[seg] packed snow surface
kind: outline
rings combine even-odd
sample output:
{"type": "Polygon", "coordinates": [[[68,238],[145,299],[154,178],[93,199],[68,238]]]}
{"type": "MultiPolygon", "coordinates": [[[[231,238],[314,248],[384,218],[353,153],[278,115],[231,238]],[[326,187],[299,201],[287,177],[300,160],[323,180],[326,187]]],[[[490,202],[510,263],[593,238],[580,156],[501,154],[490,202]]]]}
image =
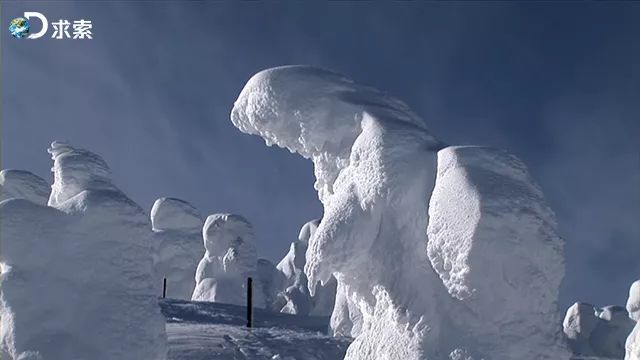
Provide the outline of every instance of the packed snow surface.
{"type": "Polygon", "coordinates": [[[173,198],[161,198],[155,201],[150,214],[153,228],[154,263],[157,276],[156,284],[160,287],[162,277],[167,279],[166,297],[178,299],[191,299],[195,286],[194,276],[199,261],[204,253],[201,230],[204,222],[198,210],[188,203],[182,200],[173,198]]]}
{"type": "Polygon", "coordinates": [[[48,207],[22,199],[10,199],[0,203],[1,239],[0,261],[2,270],[0,292],[0,355],[1,359],[86,360],[114,360],[166,359],[165,321],[160,312],[153,286],[153,267],[151,255],[151,226],[145,212],[111,183],[109,168],[98,155],[55,141],[49,150],[54,161],[54,182],[48,207]]]}
{"type": "Polygon", "coordinates": [[[167,329],[169,349],[168,359],[173,360],[208,360],[212,359],[245,360],[335,360],[343,358],[350,340],[343,338],[337,339],[327,335],[328,318],[285,314],[255,309],[254,314],[254,326],[250,331],[246,326],[246,307],[214,303],[177,301],[168,299],[161,302],[163,312],[168,320],[167,329]]]}
{"type": "Polygon", "coordinates": [[[539,190],[528,177],[522,164],[513,157],[481,148],[458,151],[454,148],[437,155],[444,145],[431,134],[421,119],[400,101],[335,73],[306,66],[288,66],[261,71],[250,79],[241,92],[231,113],[232,123],[243,132],[261,136],[268,145],[275,144],[312,160],[316,177],[315,188],[324,207],[324,216],[307,246],[305,270],[312,296],[318,282],[327,283],[333,274],[337,279],[341,318],[362,316],[361,329],[348,350],[345,359],[567,359],[570,353],[560,344],[561,334],[555,302],[563,268],[561,241],[556,234],[552,214],[544,204],[539,190]],[[440,198],[454,189],[468,195],[459,206],[440,198]],[[483,255],[489,264],[476,267],[483,255]],[[489,291],[492,285],[501,281],[509,282],[489,291]],[[437,218],[437,225],[430,225],[429,215],[437,218]],[[351,316],[344,306],[358,309],[351,316]],[[427,227],[436,244],[428,242],[427,227]],[[513,303],[505,303],[508,296],[514,296],[513,303]],[[508,202],[509,195],[515,195],[516,201],[508,202]],[[535,292],[526,288],[533,283],[535,292]]]}
{"type": "Polygon", "coordinates": [[[255,248],[253,227],[244,217],[234,214],[213,214],[206,219],[203,230],[205,253],[198,265],[195,276],[196,287],[193,293],[192,300],[201,301],[209,301],[239,305],[246,304],[246,283],[248,277],[255,277],[257,262],[257,257],[255,248]]]}
{"type": "Polygon", "coordinates": [[[49,197],[50,190],[50,186],[45,180],[30,172],[21,170],[15,170],[4,170],[0,171],[0,201],[12,198],[22,198],[41,205],[46,205],[49,197]]]}

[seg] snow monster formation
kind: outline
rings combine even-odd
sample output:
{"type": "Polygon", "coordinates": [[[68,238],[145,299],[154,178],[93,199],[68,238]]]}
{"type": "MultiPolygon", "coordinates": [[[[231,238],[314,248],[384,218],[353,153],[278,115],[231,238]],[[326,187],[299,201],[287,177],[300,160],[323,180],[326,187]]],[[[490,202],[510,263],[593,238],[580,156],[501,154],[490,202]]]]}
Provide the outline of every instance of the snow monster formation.
{"type": "Polygon", "coordinates": [[[333,277],[327,284],[317,286],[314,296],[310,296],[308,288],[308,280],[304,270],[306,262],[305,254],[307,250],[309,239],[312,237],[320,223],[320,219],[315,219],[304,224],[299,233],[298,240],[291,243],[289,251],[282,260],[278,263],[277,268],[283,275],[284,279],[280,296],[283,300],[283,306],[279,307],[281,312],[301,315],[330,316],[334,308],[336,289],[336,281],[333,277]]]}
{"type": "Polygon", "coordinates": [[[25,199],[37,204],[46,205],[49,197],[50,187],[48,183],[43,179],[27,171],[11,169],[13,170],[4,170],[0,171],[0,201],[12,198],[20,198],[25,199]]]}
{"type": "Polygon", "coordinates": [[[109,167],[98,155],[55,141],[49,150],[54,161],[54,182],[47,206],[15,198],[0,202],[1,239],[0,264],[2,269],[0,288],[0,359],[31,360],[83,359],[106,360],[118,359],[131,360],[148,359],[161,360],[166,358],[165,322],[159,308],[153,286],[153,267],[151,255],[151,234],[149,221],[144,211],[111,183],[109,167]]]}
{"type": "Polygon", "coordinates": [[[195,287],[194,275],[196,271],[197,265],[203,254],[201,230],[204,222],[198,210],[189,203],[179,199],[165,197],[156,200],[151,210],[150,218],[154,235],[154,261],[156,272],[159,278],[156,282],[159,287],[163,278],[167,278],[167,292],[166,296],[170,298],[190,300],[195,287]]]}
{"type": "Polygon", "coordinates": [[[569,353],[562,342],[556,299],[559,284],[563,274],[562,242],[556,234],[553,216],[521,163],[511,156],[485,148],[448,148],[431,134],[421,119],[402,102],[333,72],[305,66],[289,66],[265,70],[253,76],[244,87],[231,112],[232,123],[243,132],[261,136],[268,145],[275,144],[314,161],[315,188],[324,207],[323,219],[307,247],[305,271],[312,295],[318,282],[325,283],[335,276],[350,304],[357,308],[362,317],[362,328],[347,352],[345,359],[513,360],[530,359],[569,359],[569,353]],[[446,193],[460,191],[459,203],[446,201],[446,193]],[[516,198],[515,203],[508,200],[510,194],[516,198]]]}
{"type": "Polygon", "coordinates": [[[206,219],[203,229],[204,244],[206,251],[199,263],[195,275],[196,286],[191,299],[197,301],[207,301],[240,305],[246,305],[246,284],[248,276],[255,277],[257,265],[257,256],[254,241],[254,234],[252,225],[242,216],[233,214],[213,214],[206,219]]]}

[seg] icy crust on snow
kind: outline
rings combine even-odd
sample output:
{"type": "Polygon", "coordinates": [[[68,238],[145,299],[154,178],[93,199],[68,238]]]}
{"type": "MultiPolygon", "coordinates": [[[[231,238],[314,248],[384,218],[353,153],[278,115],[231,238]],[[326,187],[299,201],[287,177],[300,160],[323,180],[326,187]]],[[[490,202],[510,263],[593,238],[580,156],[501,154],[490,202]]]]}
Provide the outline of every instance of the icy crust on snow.
{"type": "Polygon", "coordinates": [[[204,244],[206,251],[197,268],[195,276],[196,287],[192,296],[192,300],[201,301],[208,301],[241,305],[246,304],[246,283],[249,276],[255,276],[257,264],[257,257],[254,240],[253,226],[243,216],[232,214],[214,214],[207,218],[203,227],[204,244]]]}
{"type": "Polygon", "coordinates": [[[168,298],[183,299],[191,299],[195,286],[194,276],[199,261],[203,254],[201,230],[204,222],[198,210],[187,202],[179,199],[165,197],[156,200],[152,208],[150,217],[153,228],[154,262],[156,273],[159,278],[156,282],[159,288],[163,278],[167,278],[167,287],[166,294],[168,298]]]}
{"type": "Polygon", "coordinates": [[[514,156],[500,150],[473,146],[455,146],[438,151],[438,170],[436,183],[430,202],[427,252],[432,265],[451,295],[471,311],[457,313],[452,319],[460,326],[464,326],[477,341],[482,354],[492,355],[488,358],[556,358],[561,344],[551,341],[558,332],[559,315],[557,308],[558,289],[564,275],[563,244],[557,233],[554,214],[545,204],[541,191],[529,177],[525,165],[514,156]],[[491,353],[498,350],[500,355],[491,353]]]}
{"type": "MultiPolygon", "coordinates": [[[[485,172],[494,178],[506,171],[512,178],[502,187],[483,195],[489,198],[487,205],[469,203],[463,206],[492,207],[502,196],[497,190],[513,191],[523,189],[527,195],[518,197],[523,202],[535,202],[514,208],[498,207],[493,215],[495,219],[506,218],[505,233],[494,232],[508,248],[498,250],[496,264],[480,267],[476,274],[459,276],[445,286],[444,281],[451,277],[446,267],[434,272],[427,254],[428,205],[438,169],[436,152],[444,145],[431,135],[422,121],[404,103],[331,72],[304,66],[290,66],[265,70],[253,76],[243,89],[231,113],[231,122],[243,132],[261,136],[267,143],[285,147],[313,161],[317,190],[324,207],[324,217],[307,245],[305,270],[312,295],[318,282],[328,282],[333,274],[338,279],[338,301],[356,308],[362,319],[361,329],[346,354],[346,359],[525,359],[567,359],[569,354],[557,344],[560,332],[554,307],[557,284],[563,273],[559,241],[541,203],[533,186],[520,179],[513,162],[491,162],[485,172]],[[498,267],[519,264],[506,257],[528,253],[533,259],[525,259],[509,281],[522,283],[502,285],[489,293],[479,279],[486,278],[486,284],[498,283],[498,267]],[[507,304],[507,308],[497,308],[493,298],[500,302],[504,297],[501,290],[535,307],[533,311],[518,304],[507,304]],[[531,221],[530,227],[512,234],[511,226],[520,224],[517,219],[509,218],[509,212],[523,210],[523,218],[531,221]],[[548,286],[536,294],[523,289],[528,282],[540,284],[538,277],[548,277],[548,286]],[[452,283],[477,292],[469,298],[464,291],[453,291],[452,283]],[[551,270],[540,269],[539,258],[550,255],[546,264],[551,270]],[[533,229],[546,230],[537,238],[531,238],[533,229]],[[496,337],[500,329],[509,331],[510,336],[496,337]],[[518,325],[530,322],[532,327],[518,325]]],[[[491,243],[475,246],[455,231],[461,242],[461,250],[436,252],[443,262],[456,263],[449,255],[461,253],[462,260],[475,265],[478,257],[491,243]]],[[[431,230],[437,234],[449,224],[454,225],[467,209],[461,206],[457,212],[442,203],[445,209],[434,211],[442,225],[431,230]]],[[[455,177],[453,185],[440,178],[442,189],[465,183],[455,177]]],[[[482,229],[470,239],[482,239],[490,228],[482,229]]],[[[439,239],[441,250],[447,249],[445,239],[439,239]]],[[[335,307],[344,313],[345,306],[335,307]]]]}
{"type": "Polygon", "coordinates": [[[49,197],[50,188],[48,183],[45,180],[30,172],[22,170],[5,169],[5,170],[0,171],[0,201],[12,198],[22,198],[37,204],[46,205],[49,197]]]}
{"type": "Polygon", "coordinates": [[[55,181],[48,207],[20,199],[12,199],[0,203],[2,276],[0,290],[0,357],[8,359],[105,359],[164,359],[166,355],[166,339],[164,319],[161,314],[153,287],[153,272],[150,224],[143,210],[111,184],[106,163],[96,155],[55,141],[49,151],[53,156],[55,181]]]}
{"type": "Polygon", "coordinates": [[[594,357],[608,359],[622,359],[625,354],[625,341],[635,324],[633,320],[629,318],[626,310],[620,306],[608,306],[601,308],[595,308],[592,304],[576,303],[567,310],[563,325],[564,332],[571,350],[575,356],[594,357]]]}

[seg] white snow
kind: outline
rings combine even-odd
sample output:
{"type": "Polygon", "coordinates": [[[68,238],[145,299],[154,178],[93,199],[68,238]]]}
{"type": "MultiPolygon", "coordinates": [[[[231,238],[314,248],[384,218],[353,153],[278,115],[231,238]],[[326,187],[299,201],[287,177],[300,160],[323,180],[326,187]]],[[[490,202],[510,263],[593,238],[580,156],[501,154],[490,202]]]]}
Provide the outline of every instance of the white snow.
{"type": "Polygon", "coordinates": [[[475,359],[567,359],[569,354],[560,344],[558,315],[555,306],[557,287],[563,273],[561,243],[555,232],[552,213],[544,206],[539,190],[531,183],[519,161],[489,155],[487,167],[478,171],[471,167],[472,177],[463,177],[464,172],[452,172],[452,178],[438,180],[438,196],[459,185],[462,192],[472,192],[465,187],[479,186],[482,192],[482,202],[472,196],[459,206],[436,201],[431,212],[428,206],[437,171],[447,164],[436,165],[436,152],[444,146],[428,130],[421,119],[402,102],[326,70],[303,66],[289,66],[265,70],[253,76],[244,87],[231,113],[232,123],[243,132],[261,136],[268,145],[277,144],[314,161],[315,187],[324,206],[324,217],[308,244],[305,269],[312,295],[318,282],[326,283],[334,274],[338,280],[342,315],[346,304],[356,306],[362,318],[361,328],[344,359],[443,359],[447,357],[475,359]],[[427,230],[430,213],[439,218],[439,226],[429,228],[438,244],[427,258],[427,230]],[[476,234],[474,228],[456,224],[458,218],[475,217],[480,213],[492,220],[487,223],[476,219],[481,226],[476,234]],[[464,269],[463,265],[476,266],[480,256],[491,256],[490,265],[464,269]],[[499,282],[506,273],[508,283],[488,292],[490,285],[499,282]],[[496,243],[485,242],[494,221],[496,243]],[[524,195],[513,194],[519,202],[510,202],[506,199],[518,190],[525,190],[524,195]],[[456,264],[456,274],[438,262],[456,264]],[[441,231],[450,227],[453,238],[446,239],[441,231]],[[484,186],[495,179],[499,182],[495,188],[484,186]],[[505,304],[506,296],[514,296],[513,304],[505,304]],[[525,288],[530,280],[535,291],[525,288]],[[505,250],[495,247],[497,243],[505,244],[505,250]],[[460,263],[451,256],[460,253],[460,263]],[[430,258],[439,274],[432,270],[430,258]],[[515,261],[511,255],[524,256],[515,261]],[[465,214],[476,207],[476,213],[465,214]],[[458,241],[459,249],[451,245],[458,241]]]}
{"type": "Polygon", "coordinates": [[[0,356],[4,359],[38,359],[51,360],[64,359],[121,360],[165,359],[166,353],[165,323],[159,308],[153,286],[153,267],[151,255],[151,226],[143,210],[128,198],[111,183],[108,166],[99,156],[84,150],[76,149],[67,144],[54,142],[49,150],[54,160],[54,181],[48,207],[21,199],[13,199],[0,202],[2,279],[0,290],[0,356]]]}
{"type": "Polygon", "coordinates": [[[192,296],[192,300],[201,301],[208,301],[241,305],[246,304],[246,284],[248,276],[255,277],[257,262],[253,229],[250,223],[240,215],[230,214],[213,214],[206,219],[203,229],[204,244],[206,251],[197,268],[195,276],[196,287],[192,296]]]}
{"type": "Polygon", "coordinates": [[[452,320],[476,339],[481,354],[491,354],[490,358],[522,358],[555,359],[562,354],[560,338],[552,336],[558,331],[559,315],[556,305],[560,283],[564,275],[562,242],[557,233],[554,214],[545,204],[541,191],[530,178],[523,163],[514,156],[502,151],[485,147],[464,146],[446,148],[438,152],[438,173],[429,208],[428,253],[431,263],[449,292],[467,311],[455,311],[452,320]]]}
{"type": "Polygon", "coordinates": [[[168,299],[162,302],[163,311],[168,321],[167,328],[170,360],[202,360],[217,359],[240,360],[273,360],[278,359],[299,360],[333,360],[342,359],[349,343],[348,339],[335,339],[326,334],[328,317],[314,317],[277,313],[256,309],[254,313],[254,327],[250,330],[246,328],[245,307],[232,305],[213,303],[177,301],[168,299]]]}
{"type": "Polygon", "coordinates": [[[628,336],[625,342],[625,360],[640,360],[640,323],[637,323],[640,319],[640,280],[636,280],[631,286],[629,292],[629,296],[626,304],[626,308],[629,314],[630,318],[637,322],[636,323],[628,336]]]}
{"type": "Polygon", "coordinates": [[[50,187],[46,181],[36,175],[24,170],[5,169],[5,170],[0,171],[0,201],[12,198],[22,198],[28,200],[37,204],[46,205],[49,197],[50,187]]]}
{"type": "Polygon", "coordinates": [[[167,297],[178,299],[191,299],[195,286],[194,275],[196,271],[197,265],[203,254],[201,230],[204,222],[198,210],[190,204],[179,199],[165,197],[156,200],[151,211],[151,221],[154,233],[154,262],[156,273],[159,278],[156,282],[159,288],[163,277],[167,279],[167,297]]]}

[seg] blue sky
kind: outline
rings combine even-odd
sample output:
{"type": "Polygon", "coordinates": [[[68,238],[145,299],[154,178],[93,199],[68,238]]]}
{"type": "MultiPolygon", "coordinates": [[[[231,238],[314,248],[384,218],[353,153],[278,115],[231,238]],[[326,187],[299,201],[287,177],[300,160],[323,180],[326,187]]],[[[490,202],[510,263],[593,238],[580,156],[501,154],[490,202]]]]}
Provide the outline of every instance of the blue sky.
{"type": "Polygon", "coordinates": [[[321,215],[310,162],[283,150],[265,147],[261,139],[241,134],[229,122],[230,107],[249,76],[262,69],[283,64],[309,64],[330,68],[403,99],[423,117],[436,136],[450,144],[479,144],[505,148],[525,160],[556,213],[566,242],[567,274],[562,291],[562,307],[578,299],[600,305],[624,302],[629,284],[640,276],[640,158],[639,5],[631,2],[551,3],[463,2],[443,3],[399,2],[82,2],[2,2],[2,24],[27,11],[40,11],[50,19],[91,19],[95,40],[15,40],[6,31],[0,36],[2,69],[2,167],[27,169],[49,180],[51,163],[45,148],[56,138],[101,154],[112,167],[116,183],[142,206],[149,209],[155,197],[176,196],[195,204],[205,214],[233,211],[244,215],[256,225],[259,255],[274,260],[281,258],[305,221],[321,215]]]}

